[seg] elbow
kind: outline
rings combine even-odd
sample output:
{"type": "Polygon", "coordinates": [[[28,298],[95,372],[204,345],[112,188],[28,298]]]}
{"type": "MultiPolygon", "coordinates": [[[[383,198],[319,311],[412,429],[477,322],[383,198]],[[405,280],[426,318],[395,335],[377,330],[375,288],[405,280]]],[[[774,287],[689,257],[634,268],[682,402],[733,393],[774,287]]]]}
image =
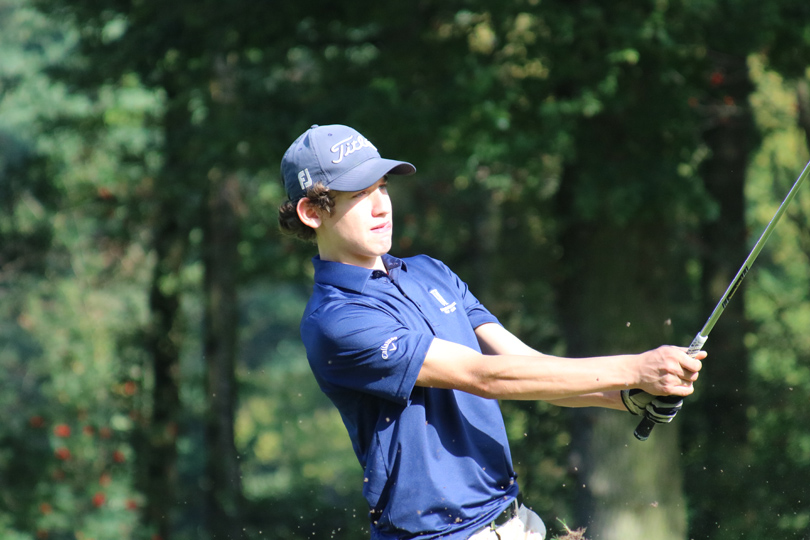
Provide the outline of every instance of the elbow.
{"type": "Polygon", "coordinates": [[[485,370],[475,370],[471,375],[464,391],[486,399],[498,399],[502,397],[502,390],[501,385],[497,377],[485,370]]]}
{"type": "Polygon", "coordinates": [[[502,399],[502,395],[494,389],[486,388],[480,388],[473,392],[470,392],[480,397],[487,399],[494,399],[492,400],[502,399]]]}
{"type": "Polygon", "coordinates": [[[468,372],[469,388],[464,391],[488,399],[537,399],[526,384],[526,378],[519,369],[515,369],[514,363],[510,363],[506,357],[482,356],[477,363],[468,372]]]}
{"type": "Polygon", "coordinates": [[[489,399],[498,399],[503,386],[496,357],[484,355],[467,347],[454,344],[437,339],[431,346],[423,363],[417,379],[417,386],[437,388],[454,389],[489,399]]]}

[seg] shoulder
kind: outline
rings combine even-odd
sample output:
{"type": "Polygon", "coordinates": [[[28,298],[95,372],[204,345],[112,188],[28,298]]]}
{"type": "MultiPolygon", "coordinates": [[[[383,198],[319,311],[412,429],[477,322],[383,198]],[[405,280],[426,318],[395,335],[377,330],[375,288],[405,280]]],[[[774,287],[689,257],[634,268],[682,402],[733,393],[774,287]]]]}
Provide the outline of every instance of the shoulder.
{"type": "Polygon", "coordinates": [[[403,259],[407,265],[408,272],[412,277],[430,282],[436,282],[451,285],[456,288],[466,288],[464,281],[451,269],[443,262],[426,255],[418,255],[407,259],[403,259]]]}
{"type": "Polygon", "coordinates": [[[438,273],[446,275],[454,275],[448,266],[441,261],[433,258],[427,255],[417,255],[409,258],[402,259],[410,270],[429,273],[438,273]]]}
{"type": "Polygon", "coordinates": [[[311,297],[305,309],[301,322],[302,326],[334,328],[372,314],[378,309],[377,302],[371,297],[328,285],[316,284],[311,297]]]}

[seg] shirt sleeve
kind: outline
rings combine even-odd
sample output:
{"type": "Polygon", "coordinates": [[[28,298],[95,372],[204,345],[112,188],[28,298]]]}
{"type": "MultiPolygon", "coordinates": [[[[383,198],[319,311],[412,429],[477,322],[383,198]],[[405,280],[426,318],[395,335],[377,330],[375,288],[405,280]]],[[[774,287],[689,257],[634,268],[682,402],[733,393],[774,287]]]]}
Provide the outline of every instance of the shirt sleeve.
{"type": "Polygon", "coordinates": [[[500,322],[474,295],[469,289],[468,285],[448,267],[443,263],[434,259],[433,261],[448,275],[451,281],[455,286],[462,299],[464,309],[472,327],[474,329],[483,324],[492,322],[500,325],[500,322]]]}
{"type": "Polygon", "coordinates": [[[358,302],[324,306],[302,322],[301,330],[311,367],[320,385],[338,387],[367,393],[403,404],[407,403],[433,338],[431,334],[414,331],[407,328],[383,310],[358,302]]]}

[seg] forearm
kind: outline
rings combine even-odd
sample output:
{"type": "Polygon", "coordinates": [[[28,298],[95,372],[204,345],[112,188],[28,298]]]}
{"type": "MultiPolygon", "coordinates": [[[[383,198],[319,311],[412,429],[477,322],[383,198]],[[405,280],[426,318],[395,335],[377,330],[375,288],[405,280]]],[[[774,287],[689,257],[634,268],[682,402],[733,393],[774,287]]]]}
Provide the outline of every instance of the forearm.
{"type": "MultiPolygon", "coordinates": [[[[544,355],[524,343],[518,338],[499,325],[495,324],[485,324],[476,329],[480,345],[485,354],[509,354],[533,356],[539,357],[544,355]]],[[[601,407],[621,410],[625,410],[618,391],[590,393],[578,396],[555,399],[546,401],[555,405],[563,407],[601,407]]]]}
{"type": "Polygon", "coordinates": [[[434,340],[417,381],[419,386],[454,388],[485,397],[496,399],[565,401],[564,406],[583,406],[587,403],[610,403],[610,398],[599,394],[631,387],[635,382],[634,355],[621,355],[604,357],[569,359],[545,355],[483,355],[467,347],[441,340],[434,340]]]}
{"type": "Polygon", "coordinates": [[[619,391],[612,391],[608,392],[600,392],[582,395],[569,398],[565,398],[550,400],[546,400],[547,402],[557,406],[574,408],[589,407],[600,407],[624,411],[627,409],[622,402],[619,391]]]}
{"type": "Polygon", "coordinates": [[[620,409],[617,394],[620,390],[637,388],[653,395],[687,396],[693,392],[693,384],[701,367],[699,359],[689,357],[683,348],[665,347],[637,354],[572,359],[541,354],[527,347],[509,347],[505,354],[503,347],[490,341],[482,349],[497,353],[485,355],[468,347],[439,339],[434,339],[427,353],[416,382],[417,386],[458,389],[488,398],[522,400],[543,400],[569,407],[598,406],[620,409]]]}
{"type": "Polygon", "coordinates": [[[478,370],[476,384],[488,397],[500,399],[527,400],[543,400],[560,406],[573,407],[598,406],[615,408],[616,404],[620,405],[619,390],[632,387],[636,382],[632,365],[633,355],[571,359],[546,355],[522,356],[500,355],[484,357],[483,366],[478,370]]]}

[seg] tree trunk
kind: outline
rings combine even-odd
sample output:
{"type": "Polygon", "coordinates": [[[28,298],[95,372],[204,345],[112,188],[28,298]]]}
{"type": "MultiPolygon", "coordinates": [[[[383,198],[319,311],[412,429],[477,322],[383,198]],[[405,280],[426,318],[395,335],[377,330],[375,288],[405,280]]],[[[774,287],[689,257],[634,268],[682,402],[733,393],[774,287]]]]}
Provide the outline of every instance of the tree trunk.
{"type": "Polygon", "coordinates": [[[238,250],[239,228],[236,206],[239,202],[239,186],[236,176],[223,177],[215,169],[210,176],[211,180],[205,239],[205,360],[207,372],[207,391],[206,436],[208,452],[207,469],[209,484],[207,499],[209,526],[213,538],[240,539],[240,524],[238,514],[241,495],[241,480],[234,438],[234,422],[236,399],[235,367],[238,325],[238,304],[236,283],[239,261],[238,250]]]}
{"type": "MultiPolygon", "coordinates": [[[[238,246],[240,238],[239,212],[242,205],[239,181],[236,175],[224,173],[216,166],[208,172],[208,197],[204,223],[203,247],[205,270],[204,354],[206,369],[206,410],[207,474],[208,478],[206,500],[209,533],[213,539],[241,539],[242,524],[239,517],[242,492],[240,471],[234,436],[234,424],[237,395],[235,372],[236,367],[238,332],[238,309],[237,284],[240,261],[238,246]]],[[[229,64],[220,57],[215,64],[217,78],[212,86],[213,99],[216,105],[215,114],[227,117],[228,107],[234,100],[234,78],[229,64]]]]}
{"type": "MultiPolygon", "coordinates": [[[[695,462],[689,464],[688,470],[695,501],[702,501],[702,505],[696,509],[690,533],[697,538],[740,538],[749,526],[738,516],[746,514],[748,487],[743,483],[748,476],[741,466],[749,462],[745,457],[748,447],[748,422],[747,417],[749,376],[748,355],[743,341],[747,327],[745,317],[745,294],[738,291],[726,307],[722,317],[715,326],[704,348],[708,351],[695,399],[691,400],[703,415],[696,415],[687,445],[694,449],[695,462]],[[723,508],[736,508],[733,514],[724,513],[723,508]]],[[[745,60],[724,58],[724,65],[717,67],[727,73],[721,95],[710,119],[710,127],[703,136],[712,153],[700,170],[707,190],[719,208],[718,218],[705,224],[702,229],[702,276],[701,285],[702,309],[707,319],[748,255],[744,191],[745,177],[750,153],[757,143],[755,126],[748,102],[753,87],[749,80],[745,60]]]]}
{"type": "MultiPolygon", "coordinates": [[[[683,291],[678,247],[673,233],[662,221],[658,223],[631,223],[625,226],[575,222],[566,227],[561,234],[563,275],[557,289],[561,324],[569,355],[574,357],[643,351],[671,341],[675,291],[683,291]]],[[[577,480],[576,527],[586,527],[589,540],[625,540],[629,538],[655,538],[659,540],[683,540],[686,536],[686,509],[683,496],[677,425],[658,426],[646,442],[637,442],[632,433],[640,418],[623,412],[597,409],[573,410],[571,466],[577,480]]],[[[558,200],[561,219],[564,224],[573,214],[572,201],[577,182],[576,169],[568,166],[565,171],[558,200]]]]}
{"type": "MultiPolygon", "coordinates": [[[[175,192],[157,191],[153,196],[161,201],[154,208],[153,247],[156,257],[149,299],[151,318],[147,331],[146,342],[152,365],[154,380],[152,409],[145,435],[146,439],[144,448],[146,505],[143,517],[147,528],[155,528],[162,540],[170,540],[172,528],[171,509],[175,506],[178,482],[177,455],[178,422],[180,411],[179,385],[180,351],[184,336],[181,307],[182,288],[180,282],[188,246],[188,225],[184,219],[187,214],[175,192]]],[[[171,98],[172,94],[167,86],[170,102],[164,121],[166,142],[166,159],[163,169],[165,185],[174,185],[182,161],[179,156],[183,137],[178,126],[184,126],[187,119],[185,108],[174,103],[171,98]]]]}
{"type": "Polygon", "coordinates": [[[156,260],[152,281],[150,296],[151,321],[147,333],[148,350],[151,357],[154,382],[152,397],[152,413],[146,432],[145,462],[146,466],[145,490],[147,499],[144,517],[147,527],[156,529],[163,540],[168,540],[171,535],[171,510],[174,506],[178,480],[177,463],[177,437],[180,402],[178,377],[180,352],[183,331],[181,325],[181,289],[176,286],[185,256],[187,234],[182,233],[174,214],[175,209],[167,206],[160,212],[164,218],[163,223],[154,231],[156,260]]]}
{"type": "Polygon", "coordinates": [[[799,113],[799,117],[798,122],[799,126],[805,134],[807,147],[810,151],[810,86],[807,79],[800,79],[797,83],[797,101],[799,113]]]}

